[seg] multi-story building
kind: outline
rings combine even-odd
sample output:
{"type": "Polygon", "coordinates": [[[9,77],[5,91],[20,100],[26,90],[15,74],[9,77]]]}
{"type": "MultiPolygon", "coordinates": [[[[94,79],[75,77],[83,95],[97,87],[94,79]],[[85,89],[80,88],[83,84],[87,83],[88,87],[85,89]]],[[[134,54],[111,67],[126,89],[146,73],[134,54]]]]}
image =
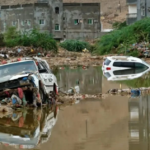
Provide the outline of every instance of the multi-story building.
{"type": "Polygon", "coordinates": [[[90,39],[96,38],[99,36],[100,32],[100,4],[98,3],[63,3],[62,0],[36,0],[36,2],[32,3],[25,4],[7,5],[1,5],[0,10],[0,32],[5,32],[7,28],[11,26],[15,26],[18,30],[23,31],[25,31],[33,29],[34,27],[38,27],[41,31],[46,32],[53,34],[55,39],[62,39],[66,38],[69,39],[79,38],[90,39]]]}
{"type": "Polygon", "coordinates": [[[150,1],[148,0],[125,0],[127,1],[128,9],[127,20],[127,24],[131,24],[137,21],[138,20],[140,20],[146,17],[149,17],[150,15],[150,1]]]}

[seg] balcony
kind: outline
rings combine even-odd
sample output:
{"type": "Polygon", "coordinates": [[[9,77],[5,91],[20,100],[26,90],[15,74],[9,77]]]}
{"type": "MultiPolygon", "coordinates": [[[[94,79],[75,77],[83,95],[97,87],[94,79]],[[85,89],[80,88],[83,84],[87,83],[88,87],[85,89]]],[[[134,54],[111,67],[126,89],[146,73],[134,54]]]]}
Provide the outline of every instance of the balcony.
{"type": "Polygon", "coordinates": [[[137,13],[129,13],[131,14],[127,14],[127,24],[129,25],[137,21],[137,13]]]}
{"type": "Polygon", "coordinates": [[[137,4],[137,0],[126,0],[126,3],[129,4],[137,4]]]}

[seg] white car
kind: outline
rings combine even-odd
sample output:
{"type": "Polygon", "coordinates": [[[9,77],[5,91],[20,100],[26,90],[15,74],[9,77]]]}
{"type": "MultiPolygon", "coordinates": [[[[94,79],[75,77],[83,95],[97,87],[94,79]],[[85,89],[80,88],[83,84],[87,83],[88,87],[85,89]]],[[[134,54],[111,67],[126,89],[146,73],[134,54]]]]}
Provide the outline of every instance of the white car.
{"type": "Polygon", "coordinates": [[[3,62],[0,66],[0,100],[4,99],[7,95],[5,95],[5,90],[10,89],[7,91],[20,88],[24,89],[24,87],[27,87],[28,89],[24,91],[25,96],[28,102],[32,101],[32,91],[30,91],[30,87],[34,85],[34,86],[37,90],[39,93],[43,103],[45,103],[46,99],[50,93],[51,92],[55,93],[55,95],[58,91],[58,87],[57,80],[55,76],[50,69],[50,68],[46,60],[36,57],[32,58],[20,58],[15,60],[11,60],[3,62]]]}
{"type": "Polygon", "coordinates": [[[103,63],[102,70],[105,77],[109,80],[115,81],[116,80],[126,80],[138,78],[145,74],[146,72],[150,71],[150,67],[147,63],[140,59],[135,57],[127,56],[111,56],[106,58],[103,63]]]}

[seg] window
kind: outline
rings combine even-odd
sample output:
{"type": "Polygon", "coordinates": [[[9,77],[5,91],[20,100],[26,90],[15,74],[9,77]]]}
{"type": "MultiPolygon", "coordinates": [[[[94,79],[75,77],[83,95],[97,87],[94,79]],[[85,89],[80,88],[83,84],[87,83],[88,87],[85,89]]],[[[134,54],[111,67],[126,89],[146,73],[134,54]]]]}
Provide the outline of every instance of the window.
{"type": "Polygon", "coordinates": [[[21,25],[24,26],[25,24],[25,22],[23,21],[21,21],[21,25]]]}
{"type": "Polygon", "coordinates": [[[65,17],[63,17],[63,20],[65,20],[65,17]]]}
{"type": "Polygon", "coordinates": [[[6,22],[3,23],[4,27],[6,27],[6,22]]]}
{"type": "Polygon", "coordinates": [[[79,19],[75,19],[74,22],[75,25],[78,25],[79,23],[79,19]]]}
{"type": "Polygon", "coordinates": [[[12,24],[12,26],[16,26],[17,22],[15,21],[13,21],[12,24]]]}
{"type": "Polygon", "coordinates": [[[55,24],[55,31],[59,31],[60,29],[60,28],[59,24],[55,24]]]}
{"type": "Polygon", "coordinates": [[[59,14],[59,7],[55,7],[55,13],[58,14],[59,14]]]}
{"type": "Polygon", "coordinates": [[[145,16],[145,8],[142,8],[141,11],[141,16],[145,16]]]}
{"type": "Polygon", "coordinates": [[[113,66],[118,67],[127,67],[134,68],[135,67],[135,63],[129,62],[114,62],[113,66]]]}
{"type": "Polygon", "coordinates": [[[111,77],[110,73],[106,72],[105,74],[104,72],[104,76],[107,78],[111,77]]]}
{"type": "Polygon", "coordinates": [[[118,70],[113,72],[115,76],[116,75],[122,75],[135,74],[135,69],[128,69],[124,70],[118,70]]]}
{"type": "Polygon", "coordinates": [[[103,64],[108,66],[109,65],[111,61],[108,59],[107,59],[103,62],[105,63],[103,64]]]}
{"type": "Polygon", "coordinates": [[[27,20],[27,25],[30,26],[31,25],[31,21],[29,20],[27,20]]]}
{"type": "Polygon", "coordinates": [[[93,19],[88,19],[88,24],[91,25],[93,24],[93,19]]]}
{"type": "Polygon", "coordinates": [[[45,24],[45,20],[44,19],[40,19],[39,22],[40,25],[44,25],[45,24]]]}

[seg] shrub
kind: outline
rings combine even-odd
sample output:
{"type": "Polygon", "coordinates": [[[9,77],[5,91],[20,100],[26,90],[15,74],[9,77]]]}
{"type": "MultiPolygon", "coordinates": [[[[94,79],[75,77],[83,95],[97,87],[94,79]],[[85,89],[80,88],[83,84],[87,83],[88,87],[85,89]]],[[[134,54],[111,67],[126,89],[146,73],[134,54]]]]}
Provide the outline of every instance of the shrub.
{"type": "Polygon", "coordinates": [[[46,33],[42,33],[38,31],[40,30],[34,29],[28,32],[24,31],[23,33],[17,31],[15,27],[10,27],[10,29],[9,27],[4,35],[4,41],[6,45],[6,46],[10,47],[19,46],[17,45],[24,46],[28,46],[41,47],[45,50],[48,51],[46,50],[51,50],[55,52],[57,52],[58,48],[57,47],[57,43],[52,36],[52,35],[46,33]]]}
{"type": "Polygon", "coordinates": [[[148,18],[147,18],[140,20],[133,24],[126,27],[120,28],[122,29],[115,30],[111,32],[110,33],[103,36],[97,41],[96,46],[94,53],[102,55],[102,54],[111,53],[113,49],[117,49],[120,45],[121,44],[123,44],[129,46],[131,44],[138,43],[142,41],[149,41],[150,39],[150,19],[148,18]]]}
{"type": "Polygon", "coordinates": [[[120,29],[127,26],[126,21],[122,22],[114,22],[112,26],[113,26],[114,29],[120,29]]]}
{"type": "Polygon", "coordinates": [[[5,46],[4,39],[4,35],[2,34],[0,34],[0,47],[1,47],[5,46]]]}
{"type": "Polygon", "coordinates": [[[136,50],[134,50],[130,52],[126,55],[130,56],[137,57],[139,56],[139,52],[136,50]]]}
{"type": "Polygon", "coordinates": [[[60,44],[61,47],[68,50],[69,51],[81,52],[84,48],[88,49],[89,51],[90,47],[90,44],[84,41],[76,40],[67,40],[61,43],[60,44]]]}

